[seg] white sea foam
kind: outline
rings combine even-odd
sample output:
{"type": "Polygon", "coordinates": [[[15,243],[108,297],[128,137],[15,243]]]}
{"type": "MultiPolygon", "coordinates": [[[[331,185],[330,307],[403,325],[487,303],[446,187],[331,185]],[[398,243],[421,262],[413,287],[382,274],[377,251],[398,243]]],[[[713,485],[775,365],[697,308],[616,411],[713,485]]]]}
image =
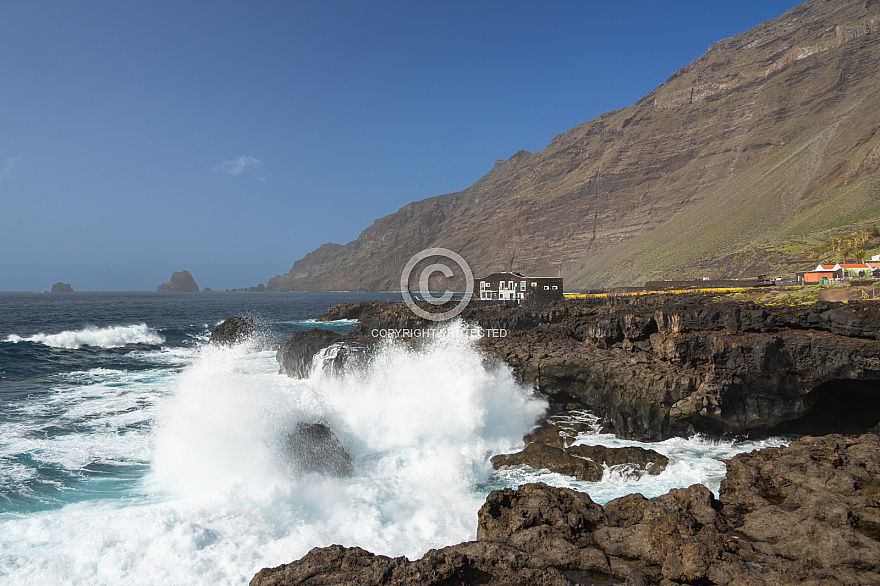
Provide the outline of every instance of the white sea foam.
{"type": "MultiPolygon", "coordinates": [[[[173,371],[154,370],[133,372],[99,368],[58,375],[58,382],[47,395],[7,407],[10,420],[4,423],[2,440],[0,444],[0,458],[7,462],[14,461],[17,454],[25,454],[39,466],[75,476],[88,465],[112,465],[145,464],[149,462],[151,447],[150,425],[155,415],[157,405],[169,391],[176,375],[173,371]]],[[[4,465],[0,470],[0,482],[12,482],[15,470],[4,465]]]]}
{"type": "Polygon", "coordinates": [[[573,445],[600,445],[608,447],[625,447],[632,446],[652,449],[668,457],[669,462],[665,470],[656,475],[644,474],[638,475],[628,474],[625,466],[606,467],[603,477],[599,482],[583,482],[544,470],[535,470],[525,466],[505,469],[498,474],[506,484],[515,485],[530,482],[544,482],[551,485],[569,487],[589,494],[593,500],[601,504],[626,494],[639,493],[649,498],[662,495],[674,488],[681,488],[696,484],[704,484],[717,495],[726,471],[725,461],[740,453],[768,447],[778,447],[788,443],[785,439],[777,437],[750,441],[716,440],[697,436],[689,438],[672,438],[664,441],[648,443],[618,438],[612,434],[599,434],[600,426],[598,417],[584,413],[579,416],[558,418],[563,420],[570,419],[592,425],[592,430],[577,435],[573,445]]]}
{"type": "Polygon", "coordinates": [[[108,348],[112,348],[141,343],[156,345],[164,343],[164,338],[156,331],[143,324],[125,326],[111,326],[102,328],[90,327],[79,330],[65,331],[55,334],[40,333],[27,337],[22,337],[15,334],[10,335],[3,341],[12,343],[33,342],[56,348],[77,349],[83,346],[92,346],[108,348]]]}
{"type": "MultiPolygon", "coordinates": [[[[144,351],[136,350],[126,355],[129,358],[140,360],[152,364],[161,364],[167,366],[184,366],[192,363],[194,357],[197,352],[194,349],[185,347],[164,347],[159,350],[152,350],[144,351]]],[[[205,336],[203,342],[207,342],[210,336],[205,336]]]]}

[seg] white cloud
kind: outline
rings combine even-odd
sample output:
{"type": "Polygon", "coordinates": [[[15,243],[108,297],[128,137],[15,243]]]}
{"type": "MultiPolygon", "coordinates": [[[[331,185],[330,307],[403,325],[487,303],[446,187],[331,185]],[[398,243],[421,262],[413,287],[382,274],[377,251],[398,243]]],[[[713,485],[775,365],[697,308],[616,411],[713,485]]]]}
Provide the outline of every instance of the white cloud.
{"type": "Polygon", "coordinates": [[[12,174],[17,166],[24,160],[21,156],[15,156],[17,157],[7,158],[0,169],[0,182],[1,182],[12,174]]]}
{"type": "Polygon", "coordinates": [[[234,176],[240,176],[246,171],[254,169],[262,164],[261,161],[253,157],[244,155],[234,159],[225,161],[215,168],[214,171],[234,176]]]}

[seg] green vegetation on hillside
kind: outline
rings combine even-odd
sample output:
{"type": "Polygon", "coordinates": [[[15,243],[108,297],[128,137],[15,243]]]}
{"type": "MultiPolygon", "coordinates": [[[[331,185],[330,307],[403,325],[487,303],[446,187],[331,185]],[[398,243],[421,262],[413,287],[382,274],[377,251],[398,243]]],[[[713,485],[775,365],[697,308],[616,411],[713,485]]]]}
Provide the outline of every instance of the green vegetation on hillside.
{"type": "Polygon", "coordinates": [[[861,227],[846,235],[834,235],[824,242],[805,251],[810,256],[816,257],[825,262],[853,262],[862,263],[870,256],[869,251],[880,246],[880,230],[875,223],[870,229],[861,227]]]}

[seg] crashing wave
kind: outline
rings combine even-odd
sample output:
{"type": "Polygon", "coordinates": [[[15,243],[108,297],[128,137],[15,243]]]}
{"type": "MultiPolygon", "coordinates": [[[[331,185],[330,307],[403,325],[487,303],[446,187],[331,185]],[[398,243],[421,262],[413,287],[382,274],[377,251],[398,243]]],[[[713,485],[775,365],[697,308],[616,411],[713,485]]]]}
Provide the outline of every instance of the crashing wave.
{"type": "Polygon", "coordinates": [[[4,341],[13,343],[28,342],[37,343],[56,348],[77,349],[83,346],[110,348],[122,347],[131,344],[148,344],[155,345],[164,343],[164,339],[157,331],[150,328],[145,324],[124,326],[111,326],[103,328],[89,327],[80,330],[66,331],[55,334],[40,333],[27,337],[23,337],[13,334],[9,335],[4,341]]]}

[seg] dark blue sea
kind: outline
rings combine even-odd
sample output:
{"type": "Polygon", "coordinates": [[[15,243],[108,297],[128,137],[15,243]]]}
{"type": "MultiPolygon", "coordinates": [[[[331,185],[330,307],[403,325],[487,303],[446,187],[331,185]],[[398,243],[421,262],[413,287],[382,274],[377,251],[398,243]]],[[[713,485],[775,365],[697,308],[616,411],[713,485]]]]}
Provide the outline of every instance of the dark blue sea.
{"type": "MultiPolygon", "coordinates": [[[[507,366],[485,360],[459,322],[445,325],[446,333],[419,350],[387,342],[369,364],[337,374],[323,369],[318,359],[309,378],[302,381],[279,374],[274,352],[264,342],[287,340],[293,331],[318,327],[348,332],[353,322],[314,322],[329,306],[343,301],[400,299],[396,294],[314,293],[223,293],[201,294],[109,293],[38,294],[0,293],[0,584],[246,584],[258,569],[292,561],[314,547],[339,543],[393,556],[419,557],[429,549],[475,538],[476,512],[491,489],[537,480],[587,491],[600,503],[633,491],[651,496],[701,481],[716,490],[724,471],[723,458],[779,441],[733,444],[690,437],[650,445],[672,459],[665,473],[640,478],[623,469],[610,469],[599,483],[581,483],[544,471],[525,469],[492,471],[489,456],[521,449],[521,438],[544,412],[547,403],[515,379],[507,366]],[[354,463],[353,475],[339,478],[298,470],[284,442],[298,423],[324,423],[334,431],[354,463]],[[205,345],[212,329],[232,314],[252,316],[257,326],[256,341],[227,349],[205,345]]],[[[598,425],[578,441],[608,445],[639,445],[600,434],[598,425]]]]}

